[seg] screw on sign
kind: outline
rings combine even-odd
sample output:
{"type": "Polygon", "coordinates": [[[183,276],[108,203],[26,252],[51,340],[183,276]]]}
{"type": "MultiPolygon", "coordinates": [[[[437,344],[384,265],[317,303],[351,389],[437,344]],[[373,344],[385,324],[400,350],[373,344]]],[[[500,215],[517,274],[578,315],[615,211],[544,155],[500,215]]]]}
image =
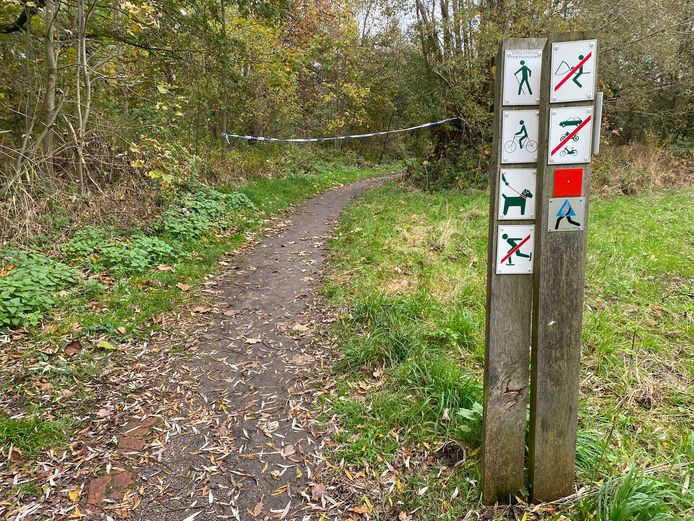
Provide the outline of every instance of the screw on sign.
{"type": "Polygon", "coordinates": [[[551,87],[550,98],[551,102],[584,101],[593,99],[595,92],[596,40],[579,40],[567,42],[557,42],[552,46],[551,81],[551,87]]]}
{"type": "Polygon", "coordinates": [[[592,142],[593,110],[592,106],[555,108],[551,110],[549,133],[549,163],[553,164],[588,163],[590,159],[592,142]]]}

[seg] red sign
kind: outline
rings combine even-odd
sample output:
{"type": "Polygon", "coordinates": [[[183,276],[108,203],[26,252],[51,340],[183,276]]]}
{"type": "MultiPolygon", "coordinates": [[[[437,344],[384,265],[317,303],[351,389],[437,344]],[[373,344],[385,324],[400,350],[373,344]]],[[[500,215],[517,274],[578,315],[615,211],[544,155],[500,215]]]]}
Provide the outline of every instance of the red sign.
{"type": "Polygon", "coordinates": [[[583,168],[559,168],[554,170],[554,178],[553,197],[577,197],[582,195],[583,173],[583,168]]]}

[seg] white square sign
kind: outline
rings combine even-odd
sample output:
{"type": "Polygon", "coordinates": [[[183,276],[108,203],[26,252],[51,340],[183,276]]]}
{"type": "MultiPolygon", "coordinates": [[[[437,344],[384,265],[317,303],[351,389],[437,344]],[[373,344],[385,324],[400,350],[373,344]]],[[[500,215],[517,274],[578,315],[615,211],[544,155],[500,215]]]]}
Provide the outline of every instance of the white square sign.
{"type": "Polygon", "coordinates": [[[498,220],[513,220],[534,219],[535,215],[536,169],[501,169],[500,174],[498,212],[498,220]]]}
{"type": "Polygon", "coordinates": [[[534,234],[534,225],[499,225],[498,228],[496,262],[496,274],[531,274],[533,270],[534,234]]]}
{"type": "Polygon", "coordinates": [[[596,74],[597,40],[578,40],[567,42],[556,42],[552,46],[550,93],[550,102],[556,102],[579,101],[592,100],[595,94],[596,74]]]}
{"type": "Polygon", "coordinates": [[[540,81],[543,49],[520,49],[518,50],[506,50],[504,58],[503,99],[503,105],[539,105],[540,97],[540,81]]]}
{"type": "Polygon", "coordinates": [[[537,160],[537,144],[539,124],[539,111],[534,109],[529,110],[503,110],[501,153],[502,158],[501,163],[507,164],[512,163],[535,163],[537,160]]]}
{"type": "Polygon", "coordinates": [[[581,197],[562,197],[558,198],[550,198],[548,206],[548,231],[552,232],[559,231],[580,231],[585,229],[585,198],[581,197]]]}
{"type": "Polygon", "coordinates": [[[549,144],[548,159],[549,164],[567,164],[586,163],[590,162],[593,127],[593,106],[576,106],[574,107],[552,108],[550,112],[549,144]]]}

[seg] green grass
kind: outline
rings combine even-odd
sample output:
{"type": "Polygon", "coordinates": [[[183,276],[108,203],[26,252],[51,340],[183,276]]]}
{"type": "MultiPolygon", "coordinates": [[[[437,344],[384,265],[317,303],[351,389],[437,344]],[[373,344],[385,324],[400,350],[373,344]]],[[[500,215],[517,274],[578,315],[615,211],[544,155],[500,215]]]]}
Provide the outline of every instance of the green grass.
{"type": "MultiPolygon", "coordinates": [[[[434,462],[409,475],[397,497],[408,510],[419,509],[415,519],[457,519],[480,507],[478,480],[479,413],[483,357],[488,193],[482,192],[420,192],[391,183],[362,196],[348,209],[332,243],[331,276],[323,289],[331,304],[342,310],[334,330],[340,352],[334,370],[340,383],[326,405],[339,419],[336,456],[355,466],[396,460],[406,453],[428,451],[451,441],[465,445],[469,455],[465,465],[443,470],[434,462]],[[458,500],[450,501],[451,491],[458,488],[458,500]]],[[[617,504],[645,495],[655,501],[654,513],[665,504],[675,518],[692,514],[691,487],[682,493],[682,501],[668,501],[651,492],[657,487],[681,488],[692,468],[692,430],[694,420],[694,346],[691,313],[694,244],[687,223],[694,222],[694,193],[691,189],[617,198],[595,198],[591,201],[577,455],[577,486],[599,487],[603,507],[589,500],[566,511],[577,519],[630,520],[617,504]],[[660,469],[657,474],[643,474],[643,469],[660,469]]]]}
{"type": "Polygon", "coordinates": [[[68,418],[64,418],[57,421],[50,421],[44,420],[37,416],[32,416],[25,418],[15,419],[0,415],[0,445],[10,445],[22,451],[22,456],[26,458],[36,457],[44,448],[61,448],[67,440],[70,432],[76,423],[68,418]]]}
{"type": "Polygon", "coordinates": [[[576,507],[577,517],[583,519],[595,519],[599,521],[679,521],[683,520],[686,514],[690,520],[694,515],[694,511],[691,494],[682,491],[682,485],[673,480],[654,477],[641,474],[633,467],[626,475],[611,478],[601,486],[597,493],[580,502],[576,507]]]}
{"type": "MultiPolygon", "coordinates": [[[[205,281],[207,276],[220,270],[219,259],[245,242],[251,234],[261,230],[269,217],[327,189],[346,183],[396,171],[400,164],[358,169],[338,165],[310,174],[289,175],[281,178],[260,180],[234,189],[247,195],[257,207],[257,211],[235,211],[218,217],[203,236],[182,237],[168,243],[175,245],[176,251],[186,253],[170,263],[170,270],[161,271],[155,267],[130,273],[127,266],[114,265],[105,275],[98,258],[79,253],[90,249],[85,241],[73,243],[73,254],[60,259],[88,273],[90,278],[82,280],[55,297],[56,304],[38,327],[26,325],[29,334],[21,342],[24,374],[0,374],[0,391],[21,398],[19,408],[11,414],[44,411],[46,394],[58,396],[64,390],[69,390],[78,409],[69,406],[65,400],[58,400],[51,406],[67,417],[86,413],[98,406],[90,386],[106,364],[125,363],[118,350],[100,348],[97,341],[106,340],[115,348],[121,344],[132,344],[146,340],[154,332],[164,327],[158,317],[173,310],[191,298],[198,298],[195,291],[205,281]],[[60,351],[75,340],[81,341],[82,349],[78,356],[63,358],[46,354],[60,351]],[[176,284],[190,285],[191,290],[183,291],[176,284]],[[35,392],[37,384],[49,389],[39,393],[35,392]],[[41,371],[38,364],[51,360],[41,371]]],[[[74,426],[69,421],[45,422],[36,418],[18,421],[4,420],[0,432],[0,444],[14,443],[33,457],[42,449],[53,446],[69,434],[74,426]]],[[[96,230],[96,235],[111,244],[120,244],[124,241],[112,230],[96,230]]],[[[183,347],[176,345],[171,347],[171,353],[180,353],[183,347]]],[[[56,248],[42,253],[55,257],[56,248]]],[[[142,231],[130,230],[131,236],[135,236],[142,231]]],[[[161,241],[154,239],[155,246],[161,247],[161,241]]],[[[161,237],[168,239],[165,231],[161,237]]]]}

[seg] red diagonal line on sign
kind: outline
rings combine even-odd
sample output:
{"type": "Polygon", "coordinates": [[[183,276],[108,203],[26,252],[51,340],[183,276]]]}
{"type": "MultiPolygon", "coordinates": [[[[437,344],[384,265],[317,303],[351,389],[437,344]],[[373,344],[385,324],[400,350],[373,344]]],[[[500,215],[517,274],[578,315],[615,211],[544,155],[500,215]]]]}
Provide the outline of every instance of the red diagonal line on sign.
{"type": "Polygon", "coordinates": [[[529,235],[526,237],[517,245],[509,252],[507,254],[500,262],[501,265],[518,250],[530,239],[531,235],[529,235]]]}
{"type": "Polygon", "coordinates": [[[579,70],[581,66],[585,64],[587,60],[591,58],[593,52],[589,52],[587,56],[576,65],[554,88],[554,91],[557,91],[565,82],[569,80],[571,76],[579,70]]]}
{"type": "Polygon", "coordinates": [[[592,116],[589,115],[586,119],[571,132],[563,141],[552,150],[551,155],[553,155],[559,150],[570,140],[590,121],[592,116]]]}

